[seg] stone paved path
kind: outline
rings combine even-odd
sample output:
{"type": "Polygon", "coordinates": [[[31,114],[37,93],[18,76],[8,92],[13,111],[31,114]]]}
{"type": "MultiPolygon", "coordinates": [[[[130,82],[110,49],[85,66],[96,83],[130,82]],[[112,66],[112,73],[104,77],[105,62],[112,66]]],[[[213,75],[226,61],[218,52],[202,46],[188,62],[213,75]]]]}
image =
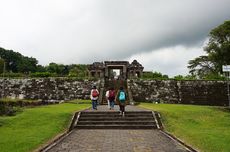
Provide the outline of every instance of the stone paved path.
{"type": "MultiPolygon", "coordinates": [[[[119,129],[111,130],[103,130],[99,129],[95,130],[91,129],[82,129],[77,130],[73,130],[70,135],[65,138],[61,141],[55,146],[48,151],[51,152],[184,152],[188,151],[186,148],[174,140],[171,139],[162,133],[158,130],[117,130],[119,129]]],[[[134,106],[127,106],[126,111],[137,111],[144,110],[134,106]]],[[[98,111],[105,111],[110,110],[105,105],[103,106],[98,106],[98,111]]],[[[118,110],[118,106],[115,106],[115,110],[118,110]]],[[[90,109],[86,111],[92,111],[90,109]]]]}

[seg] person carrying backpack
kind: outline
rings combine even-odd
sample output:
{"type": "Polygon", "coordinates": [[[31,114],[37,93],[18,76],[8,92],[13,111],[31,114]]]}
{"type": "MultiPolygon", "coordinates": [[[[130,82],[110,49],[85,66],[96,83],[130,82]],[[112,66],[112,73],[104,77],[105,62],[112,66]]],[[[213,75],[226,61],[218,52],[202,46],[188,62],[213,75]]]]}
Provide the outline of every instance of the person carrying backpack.
{"type": "Polygon", "coordinates": [[[109,94],[108,97],[110,105],[110,110],[114,110],[115,98],[115,91],[113,87],[112,86],[109,90],[109,94]]]}
{"type": "Polygon", "coordinates": [[[125,107],[126,103],[125,104],[126,100],[126,96],[127,97],[125,92],[123,88],[124,87],[120,87],[120,89],[117,95],[117,98],[119,102],[120,110],[120,116],[121,114],[124,118],[125,111],[125,107]]]}
{"type": "Polygon", "coordinates": [[[93,86],[93,89],[91,91],[90,97],[92,101],[92,108],[93,110],[97,110],[97,101],[99,96],[99,92],[96,88],[96,86],[93,86]]]}
{"type": "Polygon", "coordinates": [[[105,95],[107,103],[108,103],[108,109],[112,108],[110,107],[109,94],[110,89],[106,91],[106,95],[105,95]]]}

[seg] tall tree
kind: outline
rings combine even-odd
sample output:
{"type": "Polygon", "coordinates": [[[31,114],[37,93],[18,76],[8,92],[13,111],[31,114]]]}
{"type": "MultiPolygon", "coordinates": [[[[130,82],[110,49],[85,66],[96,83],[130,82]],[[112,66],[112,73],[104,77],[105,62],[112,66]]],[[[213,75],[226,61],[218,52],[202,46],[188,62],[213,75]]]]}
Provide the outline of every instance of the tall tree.
{"type": "Polygon", "coordinates": [[[3,73],[4,69],[4,60],[0,58],[0,74],[3,73]]]}
{"type": "Polygon", "coordinates": [[[217,75],[221,73],[222,73],[222,65],[229,65],[230,63],[230,20],[226,21],[222,24],[212,30],[211,31],[209,35],[209,39],[208,43],[206,47],[204,47],[204,51],[208,54],[205,56],[201,56],[189,61],[188,69],[189,68],[190,69],[190,73],[198,76],[202,78],[203,77],[207,75],[217,75]]]}
{"type": "Polygon", "coordinates": [[[36,71],[36,67],[38,62],[35,58],[29,57],[24,56],[17,52],[15,52],[12,50],[8,50],[1,48],[0,49],[0,57],[5,60],[6,65],[6,69],[7,71],[16,72],[28,73],[29,72],[34,72],[36,71]]]}
{"type": "Polygon", "coordinates": [[[46,66],[46,70],[51,73],[55,73],[59,75],[59,76],[63,76],[68,74],[69,72],[69,70],[67,65],[59,64],[53,62],[51,63],[48,64],[50,65],[46,66]]]}

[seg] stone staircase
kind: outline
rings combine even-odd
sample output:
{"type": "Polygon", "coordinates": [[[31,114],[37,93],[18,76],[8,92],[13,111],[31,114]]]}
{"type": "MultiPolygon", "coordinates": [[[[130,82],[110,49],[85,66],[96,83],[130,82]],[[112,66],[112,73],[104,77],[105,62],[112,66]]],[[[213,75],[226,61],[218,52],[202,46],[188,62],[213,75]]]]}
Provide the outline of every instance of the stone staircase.
{"type": "Polygon", "coordinates": [[[95,111],[91,111],[87,112],[79,112],[78,118],[77,119],[75,123],[75,128],[82,129],[157,129],[157,124],[155,120],[154,113],[151,111],[129,111],[125,112],[125,116],[119,115],[119,112],[104,111],[93,112],[95,111]]]}

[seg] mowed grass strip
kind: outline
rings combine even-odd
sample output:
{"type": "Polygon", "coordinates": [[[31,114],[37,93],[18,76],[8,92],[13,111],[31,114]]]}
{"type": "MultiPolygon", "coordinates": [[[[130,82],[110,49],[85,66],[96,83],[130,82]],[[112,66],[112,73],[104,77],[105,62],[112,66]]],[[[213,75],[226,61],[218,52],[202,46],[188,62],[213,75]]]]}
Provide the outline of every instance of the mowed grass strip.
{"type": "Polygon", "coordinates": [[[16,116],[8,117],[0,117],[0,152],[23,152],[30,151],[36,148],[58,134],[65,131],[67,128],[75,111],[78,111],[86,108],[91,106],[88,104],[79,104],[63,103],[63,104],[44,106],[37,107],[33,108],[25,108],[22,113],[17,114],[16,116]]]}
{"type": "Polygon", "coordinates": [[[195,148],[203,152],[230,152],[230,111],[221,107],[202,106],[190,105],[168,104],[159,104],[145,103],[141,103],[140,106],[149,109],[160,112],[165,129],[169,132],[183,140],[187,143],[191,145],[195,148]]]}
{"type": "Polygon", "coordinates": [[[13,99],[9,98],[2,98],[1,97],[0,102],[30,102],[28,103],[34,102],[38,102],[38,100],[22,99],[18,99],[18,98],[13,99]]]}

